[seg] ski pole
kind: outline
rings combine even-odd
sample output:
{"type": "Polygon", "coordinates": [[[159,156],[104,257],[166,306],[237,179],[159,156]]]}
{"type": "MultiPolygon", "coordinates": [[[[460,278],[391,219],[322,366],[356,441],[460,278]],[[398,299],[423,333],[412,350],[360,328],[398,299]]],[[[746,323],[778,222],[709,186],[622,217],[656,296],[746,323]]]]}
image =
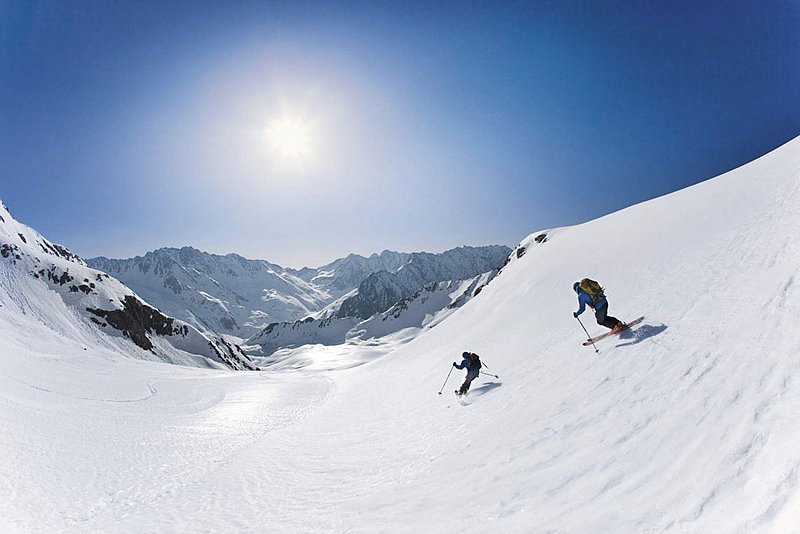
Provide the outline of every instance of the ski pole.
{"type": "Polygon", "coordinates": [[[586,333],[588,340],[591,342],[595,349],[595,352],[598,353],[599,351],[596,346],[595,344],[582,322],[578,316],[576,316],[576,318],[586,333]]]}
{"type": "Polygon", "coordinates": [[[480,374],[482,375],[486,375],[491,376],[495,378],[499,379],[499,376],[490,373],[482,372],[481,370],[480,374]]]}
{"type": "Polygon", "coordinates": [[[442,387],[438,393],[440,396],[442,393],[442,391],[444,388],[454,367],[455,366],[451,366],[450,371],[449,371],[446,379],[442,386],[442,387]]]}

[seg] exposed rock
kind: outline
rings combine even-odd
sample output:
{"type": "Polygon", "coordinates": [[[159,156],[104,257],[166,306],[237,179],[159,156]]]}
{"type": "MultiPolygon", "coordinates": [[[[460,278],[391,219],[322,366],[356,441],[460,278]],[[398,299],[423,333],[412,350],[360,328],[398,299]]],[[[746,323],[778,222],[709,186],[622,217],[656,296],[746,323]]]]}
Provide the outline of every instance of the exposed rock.
{"type": "MultiPolygon", "coordinates": [[[[52,282],[61,286],[63,286],[75,279],[71,276],[70,277],[68,270],[66,270],[58,276],[58,268],[54,266],[47,270],[47,278],[52,282]]],[[[44,271],[40,271],[42,274],[44,277],[44,271]]]]}
{"type": "Polygon", "coordinates": [[[0,253],[4,258],[8,258],[9,256],[14,255],[18,256],[17,252],[20,249],[14,244],[2,244],[0,247],[0,253]]]}
{"type": "Polygon", "coordinates": [[[146,350],[151,350],[153,345],[147,335],[149,333],[166,336],[175,334],[173,327],[174,319],[166,316],[157,310],[141,302],[132,295],[127,295],[123,301],[123,308],[119,310],[107,310],[87,308],[87,311],[105,319],[111,326],[120,331],[137,345],[146,350]]]}

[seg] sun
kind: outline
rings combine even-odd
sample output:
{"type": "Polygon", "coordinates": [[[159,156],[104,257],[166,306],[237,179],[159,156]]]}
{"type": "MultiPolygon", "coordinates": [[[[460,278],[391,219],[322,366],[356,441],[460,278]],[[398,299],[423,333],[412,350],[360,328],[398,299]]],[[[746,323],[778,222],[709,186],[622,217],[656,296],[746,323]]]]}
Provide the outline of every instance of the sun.
{"type": "Polygon", "coordinates": [[[303,163],[312,156],[312,139],[310,126],[297,119],[292,119],[284,117],[271,122],[266,129],[267,138],[271,149],[285,162],[303,163]]]}

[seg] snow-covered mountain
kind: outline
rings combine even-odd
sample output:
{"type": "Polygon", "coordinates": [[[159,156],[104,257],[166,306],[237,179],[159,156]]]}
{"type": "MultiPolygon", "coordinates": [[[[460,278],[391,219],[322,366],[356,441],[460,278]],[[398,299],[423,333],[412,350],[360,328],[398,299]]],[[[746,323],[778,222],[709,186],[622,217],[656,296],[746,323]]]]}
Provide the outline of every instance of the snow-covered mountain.
{"type": "Polygon", "coordinates": [[[205,331],[248,337],[271,322],[298,319],[316,311],[341,294],[336,289],[313,283],[289,270],[262,260],[250,260],[235,254],[221,256],[200,251],[190,247],[178,248],[162,248],[134,258],[121,260],[102,257],[86,260],[90,266],[115,276],[142,296],[169,314],[182,319],[205,331]]]}
{"type": "MultiPolygon", "coordinates": [[[[267,372],[243,373],[165,365],[117,357],[116,349],[77,341],[92,324],[63,317],[63,329],[45,328],[35,314],[47,299],[62,298],[41,281],[14,292],[6,252],[0,296],[0,451],[0,529],[4,532],[276,532],[645,533],[800,533],[800,327],[800,137],[756,161],[711,180],[577,226],[548,230],[546,239],[525,238],[499,276],[437,326],[402,344],[394,340],[299,347],[267,372]],[[598,343],[599,352],[580,345],[586,335],[571,314],[578,307],[571,283],[587,275],[603,283],[614,315],[626,320],[645,315],[642,325],[598,343]],[[450,365],[465,349],[480,353],[487,373],[476,380],[466,399],[452,396],[464,376],[450,365]]],[[[603,330],[586,313],[581,318],[591,335],[603,330]]]]}
{"type": "Polygon", "coordinates": [[[449,250],[441,254],[417,253],[412,254],[406,263],[396,272],[379,271],[370,275],[359,284],[357,293],[344,300],[336,314],[337,317],[353,317],[365,319],[386,310],[395,303],[413,295],[427,285],[440,282],[466,280],[497,269],[505,262],[511,250],[504,246],[487,246],[485,247],[461,247],[449,250]]]}
{"type": "Polygon", "coordinates": [[[5,206],[0,201],[0,292],[5,300],[16,305],[21,312],[35,316],[41,323],[67,336],[77,335],[87,343],[106,345],[112,343],[122,352],[138,358],[151,359],[186,365],[209,365],[209,359],[234,369],[252,369],[256,368],[238,346],[218,337],[204,335],[192,326],[164,314],[141,299],[131,290],[107,274],[88,267],[84,261],[64,247],[49,241],[37,232],[13,219],[5,206]],[[110,337],[124,338],[111,342],[110,337]]]}
{"type": "MultiPolygon", "coordinates": [[[[463,247],[439,254],[384,252],[365,257],[352,254],[319,268],[290,269],[262,260],[250,260],[235,254],[220,256],[185,247],[180,249],[164,248],[130,259],[94,258],[87,260],[88,265],[116,277],[167,314],[183,319],[203,331],[250,337],[277,323],[293,323],[309,316],[326,317],[338,311],[342,305],[353,307],[355,317],[366,318],[377,312],[385,310],[400,299],[411,295],[429,282],[466,278],[494,269],[510,249],[502,246],[485,247],[463,247]],[[386,284],[375,283],[385,278],[386,284]],[[372,280],[360,287],[365,279],[372,280]]],[[[337,313],[339,318],[349,317],[347,313],[337,313]]]]}
{"type": "Polygon", "coordinates": [[[270,354],[278,349],[316,343],[326,345],[337,344],[356,337],[363,339],[384,336],[406,328],[423,328],[438,323],[454,308],[463,304],[492,279],[507,260],[511,249],[503,246],[459,247],[440,254],[414,253],[409,255],[406,263],[395,273],[384,271],[373,273],[360,283],[357,289],[327,308],[315,317],[308,317],[302,320],[272,323],[256,335],[246,341],[246,345],[259,354],[270,354]]]}
{"type": "Polygon", "coordinates": [[[354,289],[369,275],[380,271],[395,272],[409,261],[411,254],[385,250],[379,254],[373,254],[368,257],[364,257],[356,254],[351,254],[346,257],[338,259],[322,267],[314,269],[307,267],[296,272],[298,276],[329,292],[336,298],[354,289]]]}

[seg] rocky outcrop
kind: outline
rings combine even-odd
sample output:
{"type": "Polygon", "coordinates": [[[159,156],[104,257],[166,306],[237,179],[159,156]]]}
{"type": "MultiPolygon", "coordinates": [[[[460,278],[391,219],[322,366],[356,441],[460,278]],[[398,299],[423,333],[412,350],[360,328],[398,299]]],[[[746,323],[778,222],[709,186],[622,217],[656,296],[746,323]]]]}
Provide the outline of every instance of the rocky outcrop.
{"type": "Polygon", "coordinates": [[[181,334],[185,335],[189,332],[185,325],[175,330],[173,326],[174,319],[166,316],[157,310],[145,304],[131,295],[126,295],[122,302],[122,309],[107,310],[87,308],[87,311],[106,320],[109,325],[121,331],[125,336],[130,338],[134,343],[145,350],[151,350],[154,346],[148,337],[148,333],[164,336],[181,334]]]}

